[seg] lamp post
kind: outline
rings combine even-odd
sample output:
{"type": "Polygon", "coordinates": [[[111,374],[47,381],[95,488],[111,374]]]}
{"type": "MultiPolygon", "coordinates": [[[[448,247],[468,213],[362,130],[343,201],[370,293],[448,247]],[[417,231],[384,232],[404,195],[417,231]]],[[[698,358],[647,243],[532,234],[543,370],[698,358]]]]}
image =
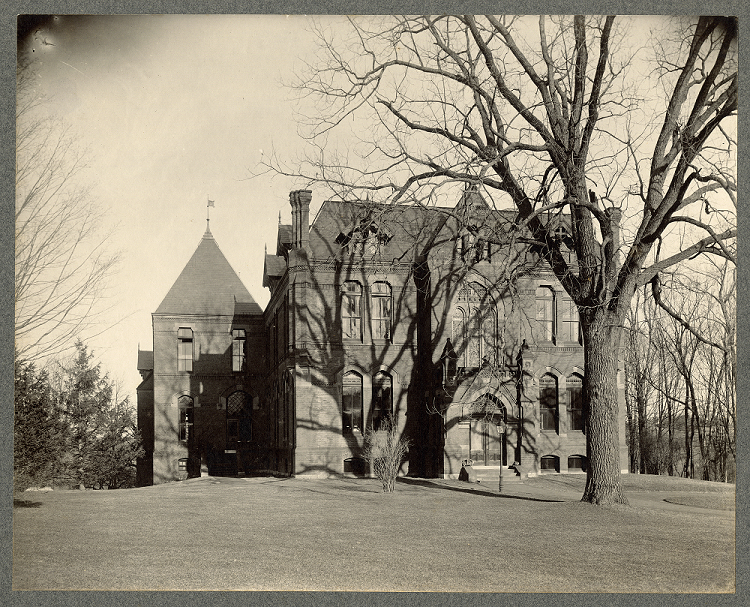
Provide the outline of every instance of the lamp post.
{"type": "Polygon", "coordinates": [[[506,365],[515,371],[516,395],[516,402],[518,414],[517,423],[517,433],[514,457],[515,462],[521,464],[522,439],[523,429],[523,411],[522,402],[523,382],[524,350],[530,349],[524,338],[519,349],[516,359],[516,365],[506,365]]]}

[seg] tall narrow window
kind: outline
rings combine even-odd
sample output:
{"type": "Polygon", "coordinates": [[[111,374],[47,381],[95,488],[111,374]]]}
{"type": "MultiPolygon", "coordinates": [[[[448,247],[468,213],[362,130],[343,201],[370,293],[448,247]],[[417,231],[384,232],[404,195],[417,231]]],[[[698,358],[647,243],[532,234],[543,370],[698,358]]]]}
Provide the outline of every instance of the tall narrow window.
{"type": "Polygon", "coordinates": [[[292,439],[291,434],[293,427],[294,421],[292,417],[293,413],[294,389],[294,376],[292,370],[287,370],[284,375],[284,410],[283,415],[285,422],[283,435],[282,436],[285,444],[289,444],[292,439]]]}
{"type": "Polygon", "coordinates": [[[580,330],[579,315],[577,307],[572,300],[563,300],[561,312],[561,341],[580,343],[580,330]]]}
{"type": "Polygon", "coordinates": [[[391,376],[383,372],[378,372],[373,379],[372,392],[372,422],[374,430],[378,430],[385,419],[392,415],[392,381],[391,376]]]}
{"type": "Polygon", "coordinates": [[[189,328],[178,328],[178,371],[185,371],[189,372],[193,370],[193,331],[189,328]]]}
{"type": "Polygon", "coordinates": [[[375,339],[391,339],[391,307],[392,300],[390,284],[383,282],[376,282],[371,287],[372,310],[371,313],[372,337],[375,339]]]}
{"type": "Polygon", "coordinates": [[[466,232],[461,238],[461,256],[464,261],[474,261],[471,257],[474,253],[474,247],[476,238],[475,234],[471,232],[466,232]]]}
{"type": "Polygon", "coordinates": [[[234,372],[240,372],[245,370],[246,356],[245,351],[246,337],[246,333],[244,329],[234,329],[232,332],[233,336],[232,347],[232,368],[234,372]]]}
{"type": "Polygon", "coordinates": [[[189,396],[184,395],[178,398],[178,427],[179,441],[187,443],[192,436],[194,419],[194,406],[193,399],[189,396]]]}
{"type": "Polygon", "coordinates": [[[567,378],[566,383],[566,390],[568,399],[568,413],[569,429],[580,431],[584,430],[583,404],[583,381],[580,375],[574,374],[567,378]]]}
{"type": "Polygon", "coordinates": [[[344,283],[344,289],[342,297],[342,337],[346,339],[361,339],[361,302],[362,288],[359,283],[352,281],[348,281],[344,283]]]}
{"type": "Polygon", "coordinates": [[[557,382],[554,376],[547,374],[540,379],[540,392],[539,396],[540,408],[540,422],[542,430],[558,431],[558,407],[557,382]]]}
{"type": "Polygon", "coordinates": [[[536,320],[540,332],[539,339],[542,341],[555,341],[555,301],[554,292],[550,287],[542,286],[536,289],[536,320]]]}
{"type": "Polygon", "coordinates": [[[344,433],[351,433],[355,431],[362,432],[362,377],[358,374],[354,372],[349,372],[344,375],[343,382],[342,407],[342,424],[344,433]]]}
{"type": "Polygon", "coordinates": [[[456,308],[453,313],[452,326],[452,342],[457,352],[456,363],[458,367],[466,367],[465,344],[465,340],[464,331],[466,319],[464,310],[461,308],[456,308]]]}
{"type": "Polygon", "coordinates": [[[490,308],[483,315],[481,331],[482,340],[481,347],[481,352],[482,360],[496,365],[496,351],[495,342],[496,326],[494,309],[490,308]]]}
{"type": "Polygon", "coordinates": [[[474,313],[470,319],[467,327],[468,331],[467,340],[467,367],[479,367],[481,362],[482,321],[481,312],[474,310],[474,313]]]}
{"type": "Polygon", "coordinates": [[[459,291],[457,299],[459,304],[454,308],[452,319],[452,340],[458,358],[457,363],[459,367],[477,368],[482,365],[483,361],[494,362],[496,358],[496,333],[495,310],[493,302],[487,293],[485,288],[477,283],[471,283],[459,291]]]}

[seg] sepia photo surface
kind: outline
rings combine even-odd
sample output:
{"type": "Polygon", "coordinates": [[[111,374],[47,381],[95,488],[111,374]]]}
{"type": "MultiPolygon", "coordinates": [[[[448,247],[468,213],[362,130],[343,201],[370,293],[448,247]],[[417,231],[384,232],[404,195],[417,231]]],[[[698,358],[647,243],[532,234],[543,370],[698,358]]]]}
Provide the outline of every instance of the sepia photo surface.
{"type": "Polygon", "coordinates": [[[510,593],[734,593],[737,457],[737,259],[738,21],[736,17],[581,16],[23,15],[17,17],[12,585],[13,590],[203,590],[510,593]]]}

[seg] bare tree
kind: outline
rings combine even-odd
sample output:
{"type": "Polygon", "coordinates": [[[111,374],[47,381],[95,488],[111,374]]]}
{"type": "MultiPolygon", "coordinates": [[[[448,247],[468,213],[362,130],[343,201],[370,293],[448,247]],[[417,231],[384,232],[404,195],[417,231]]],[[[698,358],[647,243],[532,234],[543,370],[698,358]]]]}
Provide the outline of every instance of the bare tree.
{"type": "Polygon", "coordinates": [[[61,121],[46,113],[47,108],[33,86],[33,65],[22,59],[17,70],[16,141],[15,269],[15,337],[16,357],[38,359],[55,355],[73,346],[77,337],[91,337],[97,330],[97,313],[101,313],[103,290],[118,258],[106,252],[106,237],[99,233],[101,214],[78,179],[85,166],[84,158],[69,131],[61,121]]]}
{"type": "Polygon", "coordinates": [[[308,102],[318,102],[305,122],[314,153],[290,168],[273,155],[263,161],[270,170],[305,179],[308,186],[321,184],[342,195],[366,193],[394,204],[432,204],[445,198],[457,184],[471,184],[484,190],[489,199],[512,205],[518,211],[514,229],[530,234],[530,243],[551,268],[579,309],[585,348],[585,384],[588,472],[583,500],[594,503],[626,503],[620,480],[617,383],[618,355],[625,318],[636,288],[652,283],[657,293],[660,272],[701,253],[734,259],[735,150],[734,119],[737,108],[737,27],[734,19],[712,18],[670,22],[670,31],[651,36],[661,46],[643,58],[630,45],[626,19],[619,31],[614,17],[539,18],[537,23],[524,18],[466,16],[350,18],[349,37],[336,41],[328,28],[318,26],[321,53],[295,86],[308,102]],[[569,213],[573,227],[565,242],[555,236],[553,216],[569,213]],[[335,142],[355,136],[355,144],[337,153],[335,142]],[[575,265],[564,257],[564,245],[575,251],[575,265]]]}
{"type": "Polygon", "coordinates": [[[629,411],[632,415],[631,438],[635,439],[631,445],[631,459],[641,458],[641,471],[656,473],[666,470],[670,474],[677,472],[688,477],[727,481],[734,478],[735,414],[734,367],[736,359],[735,338],[735,270],[731,262],[715,263],[692,263],[676,272],[665,272],[662,281],[663,296],[673,303],[666,307],[653,299],[641,301],[630,310],[628,331],[629,345],[626,357],[626,383],[629,411]],[[664,444],[665,425],[669,442],[664,444]],[[648,458],[654,465],[643,465],[648,458]]]}

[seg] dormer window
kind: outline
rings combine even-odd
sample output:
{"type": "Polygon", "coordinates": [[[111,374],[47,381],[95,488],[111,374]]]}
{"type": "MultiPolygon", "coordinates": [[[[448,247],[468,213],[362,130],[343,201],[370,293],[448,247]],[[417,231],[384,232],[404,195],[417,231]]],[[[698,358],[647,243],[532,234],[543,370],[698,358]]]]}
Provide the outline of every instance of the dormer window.
{"type": "Polygon", "coordinates": [[[485,261],[491,262],[492,252],[492,244],[486,239],[481,236],[477,235],[477,229],[473,228],[459,237],[457,242],[459,255],[462,260],[467,263],[476,263],[484,260],[485,261]]]}
{"type": "Polygon", "coordinates": [[[552,233],[552,237],[559,245],[560,253],[568,264],[572,262],[574,258],[572,237],[564,226],[556,226],[552,233]]]}
{"type": "Polygon", "coordinates": [[[334,241],[341,246],[347,249],[350,255],[364,255],[373,257],[382,253],[383,246],[391,240],[392,236],[387,229],[372,221],[363,220],[352,230],[345,234],[341,231],[334,241]]]}

